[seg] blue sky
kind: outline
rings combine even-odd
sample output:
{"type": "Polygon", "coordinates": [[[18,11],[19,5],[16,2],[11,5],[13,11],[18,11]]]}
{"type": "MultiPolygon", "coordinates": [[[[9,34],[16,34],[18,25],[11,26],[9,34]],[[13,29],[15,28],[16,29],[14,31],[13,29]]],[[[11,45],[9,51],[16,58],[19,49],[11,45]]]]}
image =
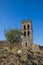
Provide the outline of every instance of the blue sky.
{"type": "Polygon", "coordinates": [[[4,31],[4,29],[14,28],[12,29],[16,28],[21,29],[22,25],[21,24],[22,20],[31,19],[32,19],[33,31],[33,42],[37,44],[43,45],[43,0],[0,0],[0,40],[5,40],[4,31]]]}

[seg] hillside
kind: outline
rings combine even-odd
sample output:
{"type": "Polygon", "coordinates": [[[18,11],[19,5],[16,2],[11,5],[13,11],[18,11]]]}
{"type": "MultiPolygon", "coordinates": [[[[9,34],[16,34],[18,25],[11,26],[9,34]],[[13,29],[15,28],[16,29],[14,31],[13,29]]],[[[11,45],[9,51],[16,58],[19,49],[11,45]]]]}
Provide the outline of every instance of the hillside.
{"type": "Polygon", "coordinates": [[[31,48],[25,48],[20,50],[14,49],[12,49],[12,51],[8,48],[6,48],[0,49],[0,65],[43,65],[43,52],[42,47],[40,47],[40,51],[33,51],[33,49],[31,48]]]}

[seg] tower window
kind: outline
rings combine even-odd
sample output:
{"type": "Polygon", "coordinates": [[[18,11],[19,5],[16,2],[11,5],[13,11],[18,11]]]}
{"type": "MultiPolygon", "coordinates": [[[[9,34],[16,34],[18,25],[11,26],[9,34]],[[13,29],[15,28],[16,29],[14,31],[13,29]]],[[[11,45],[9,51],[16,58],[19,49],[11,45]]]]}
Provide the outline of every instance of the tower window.
{"type": "Polygon", "coordinates": [[[25,44],[26,48],[27,46],[27,41],[25,44]]]}
{"type": "Polygon", "coordinates": [[[29,23],[27,28],[29,29],[29,23]]]}
{"type": "Polygon", "coordinates": [[[24,24],[24,30],[26,30],[26,26],[24,24]]]}
{"type": "Polygon", "coordinates": [[[26,31],[24,31],[24,36],[26,36],[26,31]]]}
{"type": "Polygon", "coordinates": [[[28,30],[27,36],[29,36],[30,32],[28,30]]]}

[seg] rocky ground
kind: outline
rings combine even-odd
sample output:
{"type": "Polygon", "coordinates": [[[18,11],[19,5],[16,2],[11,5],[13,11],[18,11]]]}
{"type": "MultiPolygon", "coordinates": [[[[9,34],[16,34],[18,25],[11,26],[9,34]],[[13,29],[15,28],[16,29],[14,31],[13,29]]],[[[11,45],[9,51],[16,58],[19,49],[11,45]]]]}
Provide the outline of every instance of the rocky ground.
{"type": "Polygon", "coordinates": [[[9,49],[0,49],[0,65],[43,65],[43,54],[42,54],[39,52],[35,52],[30,48],[25,49],[27,48],[23,49],[18,52],[16,49],[16,51],[12,50],[14,51],[10,51],[9,49]]]}

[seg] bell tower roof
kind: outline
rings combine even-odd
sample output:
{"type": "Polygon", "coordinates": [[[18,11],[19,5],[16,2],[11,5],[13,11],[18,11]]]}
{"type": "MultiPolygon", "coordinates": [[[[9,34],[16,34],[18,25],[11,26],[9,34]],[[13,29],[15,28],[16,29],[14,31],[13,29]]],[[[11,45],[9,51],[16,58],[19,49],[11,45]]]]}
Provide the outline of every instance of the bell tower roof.
{"type": "Polygon", "coordinates": [[[32,19],[27,19],[29,20],[24,20],[23,19],[22,24],[25,23],[29,23],[27,22],[32,23],[32,19]]]}

